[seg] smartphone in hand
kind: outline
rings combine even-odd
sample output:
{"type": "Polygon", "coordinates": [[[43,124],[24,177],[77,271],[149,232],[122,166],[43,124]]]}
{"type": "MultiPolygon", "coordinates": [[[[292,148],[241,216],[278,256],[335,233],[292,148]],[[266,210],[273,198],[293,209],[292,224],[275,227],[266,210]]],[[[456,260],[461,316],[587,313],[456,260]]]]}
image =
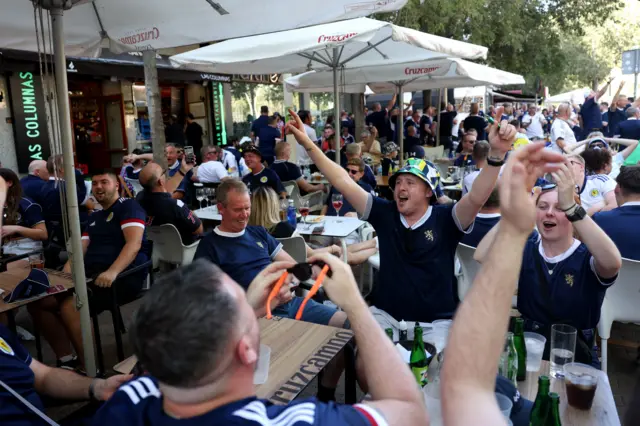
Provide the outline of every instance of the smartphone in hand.
{"type": "Polygon", "coordinates": [[[185,146],[184,149],[185,159],[186,163],[190,164],[194,164],[196,163],[196,159],[193,146],[185,146]]]}

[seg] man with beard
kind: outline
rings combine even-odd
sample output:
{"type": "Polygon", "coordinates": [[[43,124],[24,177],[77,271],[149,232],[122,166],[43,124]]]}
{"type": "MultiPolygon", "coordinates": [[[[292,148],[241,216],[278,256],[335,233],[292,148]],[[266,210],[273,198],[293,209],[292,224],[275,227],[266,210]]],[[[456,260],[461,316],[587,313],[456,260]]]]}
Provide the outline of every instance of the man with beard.
{"type": "MultiPolygon", "coordinates": [[[[86,276],[95,278],[90,286],[91,294],[91,308],[95,315],[110,308],[112,294],[109,290],[119,274],[127,269],[140,265],[148,260],[148,256],[144,249],[145,238],[144,236],[146,213],[135,199],[118,198],[119,183],[116,176],[110,171],[94,175],[92,179],[92,193],[103,209],[92,214],[82,235],[82,243],[86,276]]],[[[42,299],[29,305],[29,310],[37,326],[53,349],[59,360],[71,355],[70,342],[74,345],[79,360],[83,360],[80,324],[80,313],[75,308],[75,299],[69,291],[55,296],[42,299]]],[[[117,282],[117,304],[124,304],[134,300],[142,288],[148,271],[144,270],[132,274],[117,282]]],[[[71,258],[64,267],[63,272],[72,273],[71,258]]]]}
{"type": "MultiPolygon", "coordinates": [[[[288,127],[298,142],[303,145],[320,170],[332,184],[356,210],[362,219],[371,223],[378,234],[381,264],[379,281],[372,298],[373,304],[397,320],[404,319],[414,321],[430,322],[436,319],[451,318],[457,306],[454,271],[454,260],[456,248],[463,235],[471,231],[476,216],[489,197],[494,187],[506,153],[510,150],[516,134],[515,128],[504,120],[500,125],[494,124],[489,131],[490,151],[486,165],[475,181],[471,191],[455,205],[437,205],[435,192],[439,182],[439,172],[424,160],[415,158],[407,160],[404,167],[389,178],[389,185],[394,191],[394,200],[390,201],[375,197],[365,191],[352,180],[342,168],[329,161],[306,136],[301,122],[292,114],[297,121],[290,122],[288,127]]],[[[501,116],[503,107],[496,112],[501,116]]]]}

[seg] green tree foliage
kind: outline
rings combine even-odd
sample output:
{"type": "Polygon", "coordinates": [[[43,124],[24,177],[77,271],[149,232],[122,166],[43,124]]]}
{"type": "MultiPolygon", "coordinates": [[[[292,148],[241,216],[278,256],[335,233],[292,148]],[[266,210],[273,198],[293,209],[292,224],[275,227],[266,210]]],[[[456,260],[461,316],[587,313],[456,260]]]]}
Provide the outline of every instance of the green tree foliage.
{"type": "Polygon", "coordinates": [[[593,81],[608,75],[610,64],[603,64],[593,54],[591,46],[584,39],[586,29],[601,25],[625,5],[625,1],[611,0],[440,0],[410,0],[403,10],[378,17],[399,25],[450,38],[466,41],[488,47],[489,51],[486,61],[488,65],[525,76],[528,92],[533,92],[535,80],[538,76],[552,92],[557,92],[569,84],[591,85],[593,81]]]}

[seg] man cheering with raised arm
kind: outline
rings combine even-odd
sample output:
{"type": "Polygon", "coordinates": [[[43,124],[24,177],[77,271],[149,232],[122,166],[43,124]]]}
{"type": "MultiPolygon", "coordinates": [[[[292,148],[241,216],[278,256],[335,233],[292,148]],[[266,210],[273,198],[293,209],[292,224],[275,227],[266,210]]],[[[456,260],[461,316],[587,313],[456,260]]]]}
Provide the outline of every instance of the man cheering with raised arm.
{"type": "MultiPolygon", "coordinates": [[[[295,121],[290,121],[288,128],[300,144],[304,146],[318,168],[355,209],[363,220],[369,221],[376,230],[379,240],[381,264],[379,282],[373,293],[373,304],[397,319],[427,322],[442,318],[451,318],[457,306],[457,299],[454,281],[454,257],[457,246],[463,235],[471,231],[475,217],[492,192],[505,156],[515,138],[516,129],[505,121],[490,128],[489,137],[491,148],[486,166],[482,169],[471,190],[455,205],[434,205],[436,201],[434,192],[439,182],[439,174],[431,164],[421,159],[409,159],[403,167],[390,177],[389,184],[394,191],[394,202],[372,196],[355,183],[340,166],[330,162],[305,134],[303,125],[297,115],[291,111],[295,121]]],[[[502,115],[502,108],[498,109],[498,116],[502,115]]]]}
{"type": "Polygon", "coordinates": [[[531,192],[537,178],[548,172],[556,171],[563,160],[561,154],[544,149],[544,143],[526,145],[511,155],[501,179],[500,192],[501,212],[502,216],[495,240],[469,292],[458,310],[449,335],[447,358],[442,371],[442,411],[445,424],[450,426],[477,425],[494,425],[507,424],[497,404],[494,390],[499,358],[504,346],[512,298],[520,272],[525,244],[535,224],[536,210],[531,192]]]}

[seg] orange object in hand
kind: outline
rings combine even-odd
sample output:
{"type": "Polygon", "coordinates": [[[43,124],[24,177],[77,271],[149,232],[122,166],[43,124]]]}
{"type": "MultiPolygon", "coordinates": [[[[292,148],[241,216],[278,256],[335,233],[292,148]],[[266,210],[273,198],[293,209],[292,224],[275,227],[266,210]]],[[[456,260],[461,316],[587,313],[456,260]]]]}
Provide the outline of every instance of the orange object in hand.
{"type": "Polygon", "coordinates": [[[268,319],[272,319],[271,306],[271,302],[276,296],[279,292],[286,279],[288,275],[288,271],[285,271],[276,283],[270,293],[267,299],[266,308],[266,313],[267,311],[266,318],[268,319]]]}
{"type": "Polygon", "coordinates": [[[296,320],[300,320],[305,307],[307,303],[318,291],[323,281],[329,270],[329,265],[325,264],[311,289],[305,297],[298,310],[295,317],[296,320]]]}

